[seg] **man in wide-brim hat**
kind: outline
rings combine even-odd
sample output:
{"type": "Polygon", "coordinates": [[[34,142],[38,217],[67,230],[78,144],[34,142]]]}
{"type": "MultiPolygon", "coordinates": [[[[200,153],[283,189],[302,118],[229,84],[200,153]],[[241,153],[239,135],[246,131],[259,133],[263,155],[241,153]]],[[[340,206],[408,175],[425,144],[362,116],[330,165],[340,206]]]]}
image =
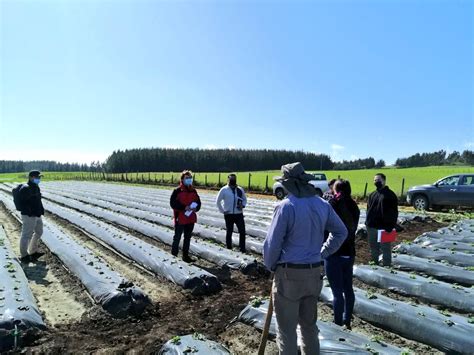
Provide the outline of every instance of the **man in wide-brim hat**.
{"type": "Polygon", "coordinates": [[[347,229],[333,209],[327,202],[316,196],[315,188],[309,182],[315,177],[306,173],[301,163],[298,162],[281,166],[282,176],[276,178],[289,192],[288,197],[275,208],[274,215],[264,245],[264,262],[267,268],[274,272],[272,291],[275,312],[278,326],[277,337],[277,343],[280,353],[285,355],[298,354],[296,328],[299,323],[302,337],[301,350],[302,354],[319,354],[319,348],[318,329],[316,324],[317,316],[317,302],[322,286],[322,260],[337,251],[347,236],[347,229]],[[325,229],[331,233],[323,245],[325,229]]]}

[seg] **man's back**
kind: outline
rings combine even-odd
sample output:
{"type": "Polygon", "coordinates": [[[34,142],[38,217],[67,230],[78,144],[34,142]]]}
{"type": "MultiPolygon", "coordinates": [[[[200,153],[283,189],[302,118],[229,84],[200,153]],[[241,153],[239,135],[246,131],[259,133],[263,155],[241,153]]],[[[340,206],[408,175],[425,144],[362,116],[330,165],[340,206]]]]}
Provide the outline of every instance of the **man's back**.
{"type": "Polygon", "coordinates": [[[329,204],[320,198],[315,196],[298,198],[290,194],[287,199],[283,200],[275,209],[274,215],[264,246],[265,265],[270,269],[274,269],[277,263],[291,263],[308,264],[320,262],[322,257],[322,247],[325,230],[333,231],[338,237],[330,243],[330,250],[326,250],[329,254],[335,251],[342,243],[347,234],[347,230],[342,222],[329,204]]]}

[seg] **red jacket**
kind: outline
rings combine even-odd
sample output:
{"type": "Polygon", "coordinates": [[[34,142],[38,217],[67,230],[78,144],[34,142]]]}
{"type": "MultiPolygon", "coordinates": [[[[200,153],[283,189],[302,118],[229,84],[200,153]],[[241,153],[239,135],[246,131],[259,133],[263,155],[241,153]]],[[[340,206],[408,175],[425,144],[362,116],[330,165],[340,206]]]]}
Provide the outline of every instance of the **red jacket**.
{"type": "Polygon", "coordinates": [[[185,208],[193,202],[197,202],[196,212],[200,210],[201,206],[201,202],[198,194],[196,190],[192,186],[188,187],[180,183],[180,186],[174,190],[171,196],[170,201],[170,205],[174,211],[174,220],[175,224],[185,225],[188,224],[193,224],[197,222],[197,216],[194,211],[189,217],[185,215],[185,208]]]}

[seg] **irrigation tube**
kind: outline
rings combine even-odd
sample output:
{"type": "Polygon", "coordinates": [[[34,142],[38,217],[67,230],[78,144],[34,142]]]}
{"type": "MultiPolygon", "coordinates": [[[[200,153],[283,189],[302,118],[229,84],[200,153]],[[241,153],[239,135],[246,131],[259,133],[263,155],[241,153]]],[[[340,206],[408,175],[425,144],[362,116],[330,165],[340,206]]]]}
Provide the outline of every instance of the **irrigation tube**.
{"type": "Polygon", "coordinates": [[[5,351],[14,347],[16,333],[14,333],[18,328],[22,331],[31,328],[45,329],[45,325],[36,304],[34,297],[29,288],[27,279],[20,264],[16,258],[9,241],[7,238],[2,226],[0,224],[0,259],[2,263],[0,266],[0,351],[5,351]]]}
{"type": "Polygon", "coordinates": [[[57,216],[79,227],[127,258],[132,260],[157,275],[159,275],[186,289],[190,289],[192,294],[199,295],[214,293],[220,291],[222,287],[216,276],[194,266],[181,261],[177,258],[166,252],[156,247],[126,233],[97,219],[79,213],[71,209],[62,207],[44,200],[44,205],[47,210],[57,216]]]}
{"type": "Polygon", "coordinates": [[[164,344],[158,353],[158,355],[186,355],[195,353],[199,354],[208,355],[228,355],[232,354],[222,345],[213,341],[209,340],[200,334],[196,334],[177,337],[170,340],[164,344]]]}
{"type": "Polygon", "coordinates": [[[467,253],[474,253],[474,243],[469,243],[461,242],[450,240],[445,240],[438,238],[431,238],[427,235],[423,235],[416,238],[413,242],[421,246],[428,246],[434,249],[448,249],[452,251],[459,251],[467,253]]]}
{"type": "MultiPolygon", "coordinates": [[[[122,215],[116,212],[112,212],[98,207],[94,207],[72,199],[55,196],[48,193],[43,194],[50,200],[89,214],[93,216],[98,217],[136,231],[144,235],[168,245],[172,245],[173,237],[172,231],[168,229],[139,219],[140,211],[133,217],[122,215]]],[[[233,269],[238,269],[244,273],[259,272],[263,272],[265,268],[262,263],[251,257],[245,255],[241,253],[237,253],[197,239],[192,237],[190,249],[191,253],[220,266],[226,266],[233,269]]]]}
{"type": "MultiPolygon", "coordinates": [[[[118,202],[114,202],[119,199],[107,198],[81,197],[77,192],[73,193],[60,193],[60,196],[69,198],[90,204],[131,215],[168,227],[173,228],[172,214],[172,210],[168,209],[158,209],[142,204],[122,201],[118,202]]],[[[194,234],[204,239],[208,239],[226,245],[225,231],[212,227],[208,227],[201,224],[196,224],[194,228],[194,234]]],[[[259,254],[263,254],[263,241],[250,237],[246,237],[246,245],[249,250],[259,254]]],[[[239,245],[239,238],[233,235],[233,245],[239,245]]],[[[199,217],[199,223],[207,223],[205,218],[199,217]]]]}
{"type": "Polygon", "coordinates": [[[431,280],[425,277],[410,274],[400,271],[390,270],[377,266],[370,266],[360,265],[354,267],[354,276],[365,283],[376,287],[388,289],[405,295],[416,296],[424,301],[441,305],[463,312],[474,312],[474,293],[472,289],[450,284],[444,282],[431,280]]]}
{"type": "Polygon", "coordinates": [[[408,254],[428,259],[431,259],[439,261],[445,260],[451,264],[459,266],[474,266],[474,256],[470,254],[447,250],[420,246],[415,244],[409,244],[401,243],[393,249],[396,252],[404,254],[408,254]]]}
{"type": "MultiPolygon", "coordinates": [[[[363,335],[352,332],[346,331],[341,327],[334,324],[325,322],[318,320],[317,323],[319,330],[319,336],[321,353],[340,353],[363,354],[368,354],[376,352],[382,354],[400,354],[402,350],[386,343],[372,341],[363,335]]],[[[237,319],[243,323],[254,327],[260,330],[263,329],[268,309],[268,301],[263,301],[260,305],[256,306],[248,305],[242,310],[237,319]]],[[[273,313],[270,326],[269,334],[274,337],[276,336],[277,324],[275,315],[273,313]]],[[[298,335],[298,344],[300,339],[298,335]]]]}
{"type": "MultiPolygon", "coordinates": [[[[140,314],[150,302],[148,298],[140,288],[136,287],[130,282],[114,271],[110,269],[104,261],[87,248],[79,244],[61,231],[47,218],[45,218],[44,225],[44,231],[41,239],[51,252],[57,256],[68,270],[78,278],[86,288],[96,303],[100,304],[105,310],[115,317],[124,317],[130,314],[140,314]]],[[[18,218],[19,214],[15,209],[10,197],[0,193],[0,199],[4,204],[11,214],[18,218]]]]}
{"type": "MultiPolygon", "coordinates": [[[[464,317],[456,315],[444,315],[432,308],[426,306],[416,305],[411,305],[377,294],[372,294],[355,288],[356,301],[353,313],[368,322],[387,330],[398,334],[409,339],[424,343],[445,352],[449,353],[472,354],[472,349],[474,349],[474,325],[468,323],[468,320],[464,317]]],[[[327,304],[332,305],[333,296],[330,287],[324,286],[320,298],[327,304]]]]}
{"type": "Polygon", "coordinates": [[[464,268],[428,259],[420,258],[419,257],[401,254],[394,254],[392,257],[392,264],[394,268],[407,271],[414,271],[432,276],[438,279],[453,283],[457,283],[462,285],[469,286],[474,285],[474,271],[469,271],[464,268]]]}

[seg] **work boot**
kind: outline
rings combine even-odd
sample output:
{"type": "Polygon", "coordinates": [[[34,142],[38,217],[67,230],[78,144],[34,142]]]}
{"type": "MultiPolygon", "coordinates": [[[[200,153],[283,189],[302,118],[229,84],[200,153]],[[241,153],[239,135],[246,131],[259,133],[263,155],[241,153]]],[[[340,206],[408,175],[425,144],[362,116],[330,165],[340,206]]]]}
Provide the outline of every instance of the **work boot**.
{"type": "Polygon", "coordinates": [[[46,254],[42,252],[36,252],[34,253],[30,255],[29,254],[31,261],[35,261],[37,260],[44,255],[46,254]]]}
{"type": "Polygon", "coordinates": [[[184,255],[186,256],[183,256],[182,260],[187,263],[190,263],[195,262],[195,259],[192,258],[188,255],[184,255]]]}

